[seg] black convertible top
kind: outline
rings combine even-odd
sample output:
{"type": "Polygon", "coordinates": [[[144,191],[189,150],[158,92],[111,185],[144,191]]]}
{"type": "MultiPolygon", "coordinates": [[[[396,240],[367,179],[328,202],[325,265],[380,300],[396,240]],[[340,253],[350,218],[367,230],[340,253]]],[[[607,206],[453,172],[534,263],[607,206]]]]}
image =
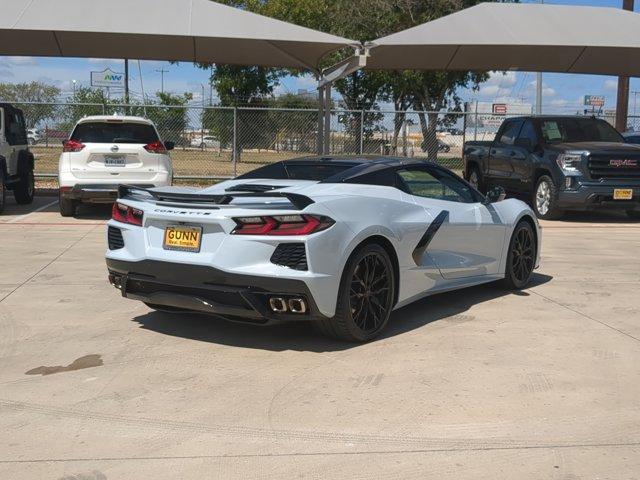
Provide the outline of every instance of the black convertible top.
{"type": "Polygon", "coordinates": [[[256,179],[260,178],[277,179],[294,179],[315,180],[325,183],[337,183],[346,182],[371,173],[378,172],[403,166],[422,165],[427,165],[440,169],[444,168],[430,161],[399,157],[376,155],[336,155],[334,156],[313,156],[296,158],[282,161],[261,167],[238,177],[238,179],[256,179]]]}

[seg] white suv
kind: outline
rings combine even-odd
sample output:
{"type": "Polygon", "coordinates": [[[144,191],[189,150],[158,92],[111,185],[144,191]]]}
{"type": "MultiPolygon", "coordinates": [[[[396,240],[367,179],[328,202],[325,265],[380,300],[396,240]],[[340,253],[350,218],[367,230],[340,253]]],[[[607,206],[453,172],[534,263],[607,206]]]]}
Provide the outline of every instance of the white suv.
{"type": "Polygon", "coordinates": [[[174,148],[173,142],[162,142],[153,123],[147,119],[139,117],[113,116],[93,116],[84,118],[77,123],[69,139],[63,143],[64,147],[59,162],[59,202],[61,216],[74,216],[79,203],[112,203],[117,197],[119,184],[126,184],[144,187],[171,186],[173,174],[171,159],[168,152],[174,148]]]}

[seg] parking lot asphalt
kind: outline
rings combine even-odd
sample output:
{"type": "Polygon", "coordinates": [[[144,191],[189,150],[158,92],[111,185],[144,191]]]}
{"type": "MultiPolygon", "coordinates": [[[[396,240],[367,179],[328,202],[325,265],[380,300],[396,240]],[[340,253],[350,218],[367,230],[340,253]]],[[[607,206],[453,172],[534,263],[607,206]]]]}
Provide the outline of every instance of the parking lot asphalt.
{"type": "Polygon", "coordinates": [[[120,297],[106,282],[104,225],[109,211],[85,209],[77,219],[60,218],[54,198],[40,197],[28,208],[9,202],[0,222],[0,478],[86,480],[208,478],[374,478],[501,479],[544,478],[563,479],[640,479],[640,224],[615,215],[574,215],[562,222],[543,222],[542,264],[530,289],[515,294],[491,285],[431,297],[395,312],[385,338],[362,346],[324,340],[303,324],[262,328],[226,323],[212,318],[154,313],[143,305],[120,297]]]}

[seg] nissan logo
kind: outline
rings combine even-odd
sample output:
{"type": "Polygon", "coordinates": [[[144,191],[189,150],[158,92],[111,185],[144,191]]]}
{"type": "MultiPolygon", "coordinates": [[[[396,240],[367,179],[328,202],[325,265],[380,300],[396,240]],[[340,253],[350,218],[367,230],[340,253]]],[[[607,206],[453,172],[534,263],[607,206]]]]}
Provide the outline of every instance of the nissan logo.
{"type": "Polygon", "coordinates": [[[609,165],[613,167],[637,167],[638,165],[638,161],[634,159],[612,159],[609,161],[609,165]]]}
{"type": "Polygon", "coordinates": [[[119,151],[119,147],[117,145],[113,145],[111,148],[112,153],[113,152],[117,152],[119,151]]]}

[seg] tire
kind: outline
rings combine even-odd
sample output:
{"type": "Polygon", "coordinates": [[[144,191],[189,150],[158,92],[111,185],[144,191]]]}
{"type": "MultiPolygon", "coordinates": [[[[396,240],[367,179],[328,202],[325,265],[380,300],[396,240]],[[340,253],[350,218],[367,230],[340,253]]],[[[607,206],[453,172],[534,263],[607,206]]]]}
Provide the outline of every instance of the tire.
{"type": "Polygon", "coordinates": [[[542,175],[538,180],[532,196],[532,206],[538,218],[548,220],[561,219],[564,213],[558,206],[558,190],[553,181],[548,175],[542,175]]]}
{"type": "Polygon", "coordinates": [[[59,195],[59,210],[62,217],[72,217],[76,214],[78,203],[76,200],[65,198],[61,195],[59,195]]]}
{"type": "Polygon", "coordinates": [[[534,232],[530,223],[526,221],[520,221],[514,230],[509,246],[504,283],[507,288],[513,290],[517,290],[525,288],[529,283],[534,270],[538,246],[534,232]]]}
{"type": "Polygon", "coordinates": [[[324,319],[314,322],[314,328],[324,335],[346,341],[360,343],[369,341],[377,337],[385,327],[388,322],[394,304],[396,284],[393,265],[385,249],[375,243],[368,243],[356,250],[347,261],[340,283],[335,316],[330,319],[324,319]]]}
{"type": "Polygon", "coordinates": [[[636,210],[630,210],[626,211],[626,213],[629,218],[635,220],[640,220],[640,211],[636,210]]]}
{"type": "Polygon", "coordinates": [[[4,170],[3,170],[0,165],[0,212],[1,214],[4,210],[6,202],[6,196],[5,177],[4,170]]]}
{"type": "Polygon", "coordinates": [[[484,195],[486,192],[486,187],[484,183],[484,180],[480,171],[477,165],[474,164],[470,166],[468,174],[468,182],[484,195]]]}
{"type": "Polygon", "coordinates": [[[22,205],[27,204],[31,204],[33,201],[35,193],[35,179],[33,169],[29,168],[25,174],[21,176],[20,180],[15,186],[13,192],[14,197],[17,203],[22,205]]]}

